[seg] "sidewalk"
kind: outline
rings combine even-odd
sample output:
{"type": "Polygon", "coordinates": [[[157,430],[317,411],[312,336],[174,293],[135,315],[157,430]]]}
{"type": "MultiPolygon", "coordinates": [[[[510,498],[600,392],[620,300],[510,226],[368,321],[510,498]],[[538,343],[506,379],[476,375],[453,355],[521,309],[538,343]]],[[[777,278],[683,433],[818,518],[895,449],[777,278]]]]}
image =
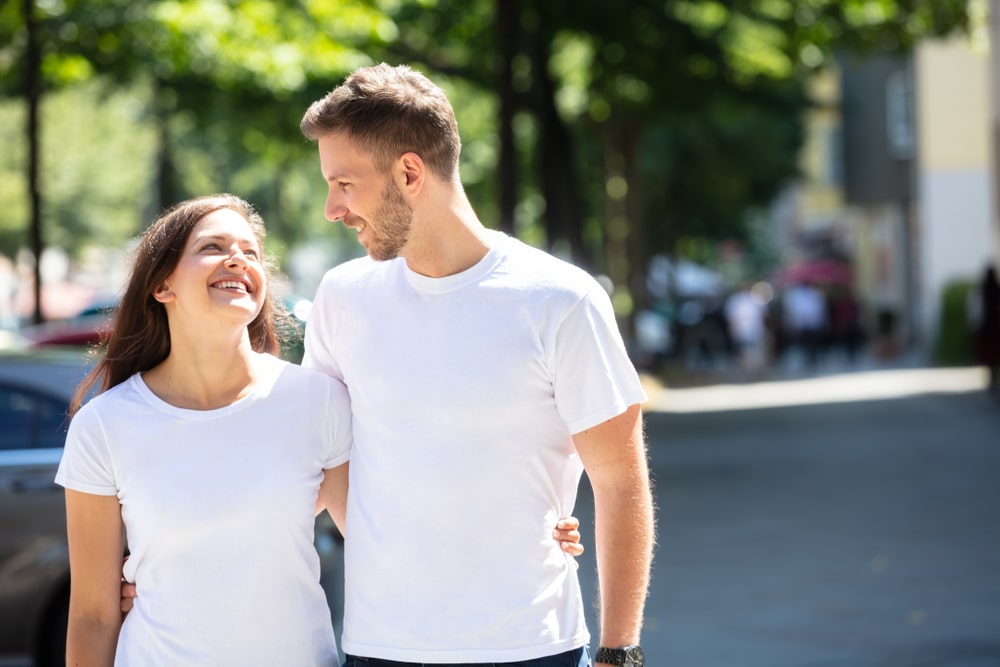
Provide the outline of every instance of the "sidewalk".
{"type": "Polygon", "coordinates": [[[807,367],[800,358],[789,356],[763,372],[750,376],[733,364],[720,362],[711,366],[691,367],[680,361],[664,364],[657,373],[645,372],[640,374],[649,399],[645,407],[646,411],[697,412],[815,404],[902,397],[930,393],[956,393],[982,391],[987,387],[987,369],[977,366],[950,368],[933,366],[920,353],[911,353],[888,359],[877,359],[867,354],[852,362],[833,356],[823,359],[814,367],[807,367]]]}

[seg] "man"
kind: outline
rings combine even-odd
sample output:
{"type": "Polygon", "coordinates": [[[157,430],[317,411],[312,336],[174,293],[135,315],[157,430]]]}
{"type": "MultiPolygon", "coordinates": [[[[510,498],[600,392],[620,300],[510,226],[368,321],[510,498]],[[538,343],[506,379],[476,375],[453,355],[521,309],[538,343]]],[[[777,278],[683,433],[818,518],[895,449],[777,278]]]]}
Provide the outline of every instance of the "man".
{"type": "Polygon", "coordinates": [[[581,473],[586,468],[595,496],[597,557],[601,595],[599,665],[643,665],[638,645],[653,546],[653,514],[640,408],[645,396],[622,343],[606,292],[585,272],[482,225],[463,191],[458,172],[460,141],[454,113],[443,91],[416,71],[383,65],[361,69],[305,112],[300,128],[318,144],[322,174],[329,186],[325,215],[355,229],[369,256],[330,269],[319,287],[306,331],[304,363],[344,380],[351,394],[355,441],[349,471],[343,646],[349,666],[445,664],[589,665],[587,632],[575,564],[550,537],[558,517],[571,514],[581,473]]]}

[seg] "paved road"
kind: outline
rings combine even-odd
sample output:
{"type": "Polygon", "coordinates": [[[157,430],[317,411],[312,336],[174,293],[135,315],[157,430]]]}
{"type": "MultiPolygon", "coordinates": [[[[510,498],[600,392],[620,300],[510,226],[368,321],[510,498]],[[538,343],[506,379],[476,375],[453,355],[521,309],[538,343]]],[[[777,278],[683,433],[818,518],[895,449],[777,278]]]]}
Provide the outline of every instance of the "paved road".
{"type": "MultiPolygon", "coordinates": [[[[659,546],[643,639],[649,667],[980,667],[1000,665],[1000,403],[981,390],[983,376],[976,370],[907,369],[763,384],[654,392],[647,410],[647,430],[659,512],[659,546]]],[[[589,488],[584,484],[577,513],[588,523],[591,515],[589,488]]],[[[593,582],[592,547],[581,561],[581,577],[593,582]]]]}

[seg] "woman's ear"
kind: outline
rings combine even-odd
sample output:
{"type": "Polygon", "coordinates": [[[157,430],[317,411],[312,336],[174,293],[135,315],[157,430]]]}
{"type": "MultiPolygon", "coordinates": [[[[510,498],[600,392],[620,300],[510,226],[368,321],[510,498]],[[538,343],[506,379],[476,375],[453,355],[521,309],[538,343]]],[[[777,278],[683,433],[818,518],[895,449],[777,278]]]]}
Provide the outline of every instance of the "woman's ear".
{"type": "Polygon", "coordinates": [[[154,299],[161,303],[166,303],[174,300],[175,296],[167,282],[162,283],[154,289],[152,295],[154,299]]]}

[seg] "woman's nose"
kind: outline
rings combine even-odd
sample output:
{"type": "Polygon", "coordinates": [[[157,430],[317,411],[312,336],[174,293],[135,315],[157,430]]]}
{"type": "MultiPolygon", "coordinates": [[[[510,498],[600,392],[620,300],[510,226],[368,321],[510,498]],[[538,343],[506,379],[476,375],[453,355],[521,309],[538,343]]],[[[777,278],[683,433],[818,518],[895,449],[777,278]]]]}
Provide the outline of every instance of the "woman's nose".
{"type": "Polygon", "coordinates": [[[246,272],[249,267],[249,262],[246,256],[240,251],[234,252],[226,262],[227,267],[239,268],[246,272]]]}

